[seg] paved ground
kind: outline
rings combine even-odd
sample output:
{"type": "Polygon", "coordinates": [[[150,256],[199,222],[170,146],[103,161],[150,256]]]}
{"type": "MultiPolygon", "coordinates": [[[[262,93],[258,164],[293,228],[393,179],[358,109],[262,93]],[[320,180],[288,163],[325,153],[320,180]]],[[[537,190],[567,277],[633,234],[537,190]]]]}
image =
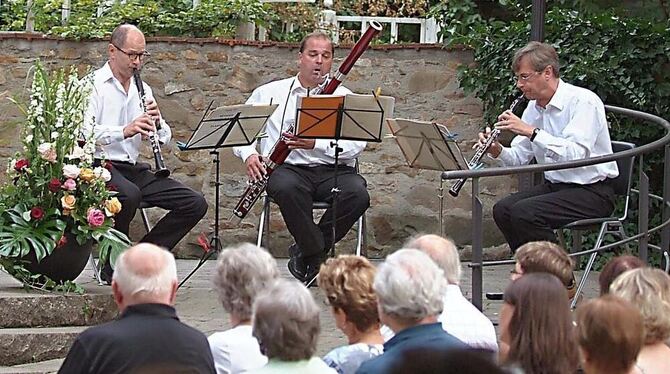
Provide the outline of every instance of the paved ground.
{"type": "MultiPolygon", "coordinates": [[[[197,328],[208,335],[216,331],[224,330],[229,327],[228,317],[219,304],[210,282],[214,267],[215,261],[208,261],[178,292],[176,308],[179,316],[184,322],[197,328]]],[[[335,327],[333,319],[324,300],[322,292],[317,288],[310,288],[322,309],[321,318],[322,331],[319,341],[318,354],[323,355],[333,348],[345,344],[346,340],[339,330],[335,327]]],[[[509,273],[511,266],[488,267],[484,271],[484,292],[492,292],[503,291],[509,280],[509,273]]],[[[99,286],[92,278],[92,273],[87,269],[77,280],[89,292],[97,293],[102,292],[112,292],[108,286],[99,286]]],[[[484,299],[484,313],[497,325],[501,301],[489,301],[484,299]]],[[[18,283],[5,274],[0,272],[0,292],[21,292],[18,283]]],[[[190,272],[198,262],[194,260],[177,260],[177,266],[180,279],[190,272]]],[[[597,273],[593,273],[589,278],[586,288],[586,297],[594,297],[597,293],[597,273]]],[[[470,297],[471,273],[464,263],[465,269],[461,286],[466,297],[470,297]]],[[[44,371],[57,370],[61,360],[53,360],[39,364],[28,366],[33,369],[42,367],[44,371]]],[[[279,264],[283,277],[292,278],[286,269],[286,259],[280,259],[279,264]]],[[[13,372],[0,368],[0,373],[13,372]]]]}

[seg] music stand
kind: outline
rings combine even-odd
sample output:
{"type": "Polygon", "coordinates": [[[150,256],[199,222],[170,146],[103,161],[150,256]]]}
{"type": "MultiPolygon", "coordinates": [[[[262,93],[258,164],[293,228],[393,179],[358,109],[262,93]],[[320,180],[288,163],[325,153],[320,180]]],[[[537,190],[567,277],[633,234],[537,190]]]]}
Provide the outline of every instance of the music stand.
{"type": "MultiPolygon", "coordinates": [[[[387,122],[391,132],[401,150],[407,162],[409,167],[441,171],[452,170],[469,170],[468,164],[456,142],[455,138],[443,124],[405,119],[388,119],[387,122]]],[[[443,181],[440,177],[439,198],[439,214],[440,234],[444,237],[443,216],[443,181]]]]}
{"type": "MultiPolygon", "coordinates": [[[[299,97],[297,105],[296,136],[300,138],[315,139],[326,139],[331,140],[330,146],[334,149],[334,184],[331,190],[332,196],[332,240],[328,256],[334,256],[335,242],[335,225],[337,217],[337,201],[340,190],[338,186],[338,177],[339,153],[343,150],[337,145],[340,139],[357,141],[376,142],[381,142],[382,127],[384,118],[392,116],[394,102],[394,98],[386,96],[373,95],[362,95],[350,94],[345,96],[323,95],[299,97]]],[[[308,287],[315,281],[316,275],[305,283],[308,287]]]]}
{"type": "Polygon", "coordinates": [[[219,236],[220,198],[220,148],[250,145],[256,140],[268,119],[278,106],[277,104],[261,105],[250,105],[246,104],[240,105],[225,106],[212,109],[213,100],[208,106],[196,128],[187,143],[178,144],[180,150],[210,150],[210,154],[214,156],[215,171],[215,213],[214,234],[208,245],[214,250],[205,251],[201,257],[198,265],[179,283],[180,288],[215,252],[219,253],[222,248],[219,236]]]}

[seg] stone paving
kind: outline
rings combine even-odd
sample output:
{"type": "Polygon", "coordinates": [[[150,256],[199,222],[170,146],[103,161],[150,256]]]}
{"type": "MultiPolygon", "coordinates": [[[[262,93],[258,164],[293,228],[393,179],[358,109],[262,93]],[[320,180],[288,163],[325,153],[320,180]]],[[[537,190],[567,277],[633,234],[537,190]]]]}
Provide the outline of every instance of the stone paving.
{"type": "MultiPolygon", "coordinates": [[[[208,335],[214,332],[229,328],[228,317],[219,304],[217,297],[211,286],[211,279],[214,268],[215,261],[209,261],[200,268],[178,292],[176,308],[181,320],[208,335]]],[[[326,304],[322,292],[317,288],[310,288],[322,310],[321,317],[322,332],[319,339],[317,354],[322,356],[334,347],[346,344],[346,339],[335,326],[334,321],[326,304]]],[[[512,266],[500,266],[484,268],[484,292],[502,292],[509,281],[509,272],[512,266]]],[[[47,362],[27,365],[13,368],[0,368],[0,373],[21,372],[49,372],[57,370],[62,360],[52,360],[47,362]]],[[[100,293],[111,292],[111,288],[106,286],[99,286],[92,278],[92,273],[87,269],[77,280],[90,293],[100,293]]],[[[0,273],[0,294],[23,292],[17,282],[4,273],[0,273]]],[[[498,317],[501,301],[491,301],[484,299],[484,313],[497,325],[498,317]]],[[[177,260],[177,266],[180,280],[195,267],[197,260],[177,260]]],[[[466,297],[470,297],[471,273],[465,263],[461,287],[466,297]]],[[[594,297],[597,293],[597,273],[593,273],[589,278],[585,291],[586,297],[594,297]]],[[[282,278],[292,278],[286,269],[286,259],[278,259],[282,278]]]]}

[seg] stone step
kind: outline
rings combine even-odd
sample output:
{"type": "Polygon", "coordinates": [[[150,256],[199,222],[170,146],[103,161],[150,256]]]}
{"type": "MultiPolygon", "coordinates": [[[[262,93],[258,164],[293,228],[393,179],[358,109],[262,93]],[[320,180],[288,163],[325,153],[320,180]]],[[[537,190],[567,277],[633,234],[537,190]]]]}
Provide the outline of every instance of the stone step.
{"type": "Polygon", "coordinates": [[[54,359],[52,360],[42,361],[28,364],[24,364],[12,366],[0,366],[0,374],[38,374],[57,373],[64,359],[54,359]]]}
{"type": "Polygon", "coordinates": [[[68,327],[26,328],[10,328],[0,329],[0,365],[7,366],[17,365],[61,358],[65,357],[77,335],[87,328],[86,326],[72,326],[68,327]]]}

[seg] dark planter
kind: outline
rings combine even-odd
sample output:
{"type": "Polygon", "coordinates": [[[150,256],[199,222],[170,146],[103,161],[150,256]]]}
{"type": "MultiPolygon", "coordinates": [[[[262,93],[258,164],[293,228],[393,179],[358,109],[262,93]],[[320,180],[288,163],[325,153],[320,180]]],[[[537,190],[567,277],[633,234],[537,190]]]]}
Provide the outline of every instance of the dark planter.
{"type": "Polygon", "coordinates": [[[65,233],[67,243],[59,248],[55,248],[52,253],[38,263],[33,252],[26,256],[27,264],[25,264],[25,268],[34,274],[41,274],[46,276],[57,282],[72,280],[76,279],[84,269],[88,261],[94,242],[93,238],[81,245],[77,242],[75,237],[69,233],[65,233]]]}

